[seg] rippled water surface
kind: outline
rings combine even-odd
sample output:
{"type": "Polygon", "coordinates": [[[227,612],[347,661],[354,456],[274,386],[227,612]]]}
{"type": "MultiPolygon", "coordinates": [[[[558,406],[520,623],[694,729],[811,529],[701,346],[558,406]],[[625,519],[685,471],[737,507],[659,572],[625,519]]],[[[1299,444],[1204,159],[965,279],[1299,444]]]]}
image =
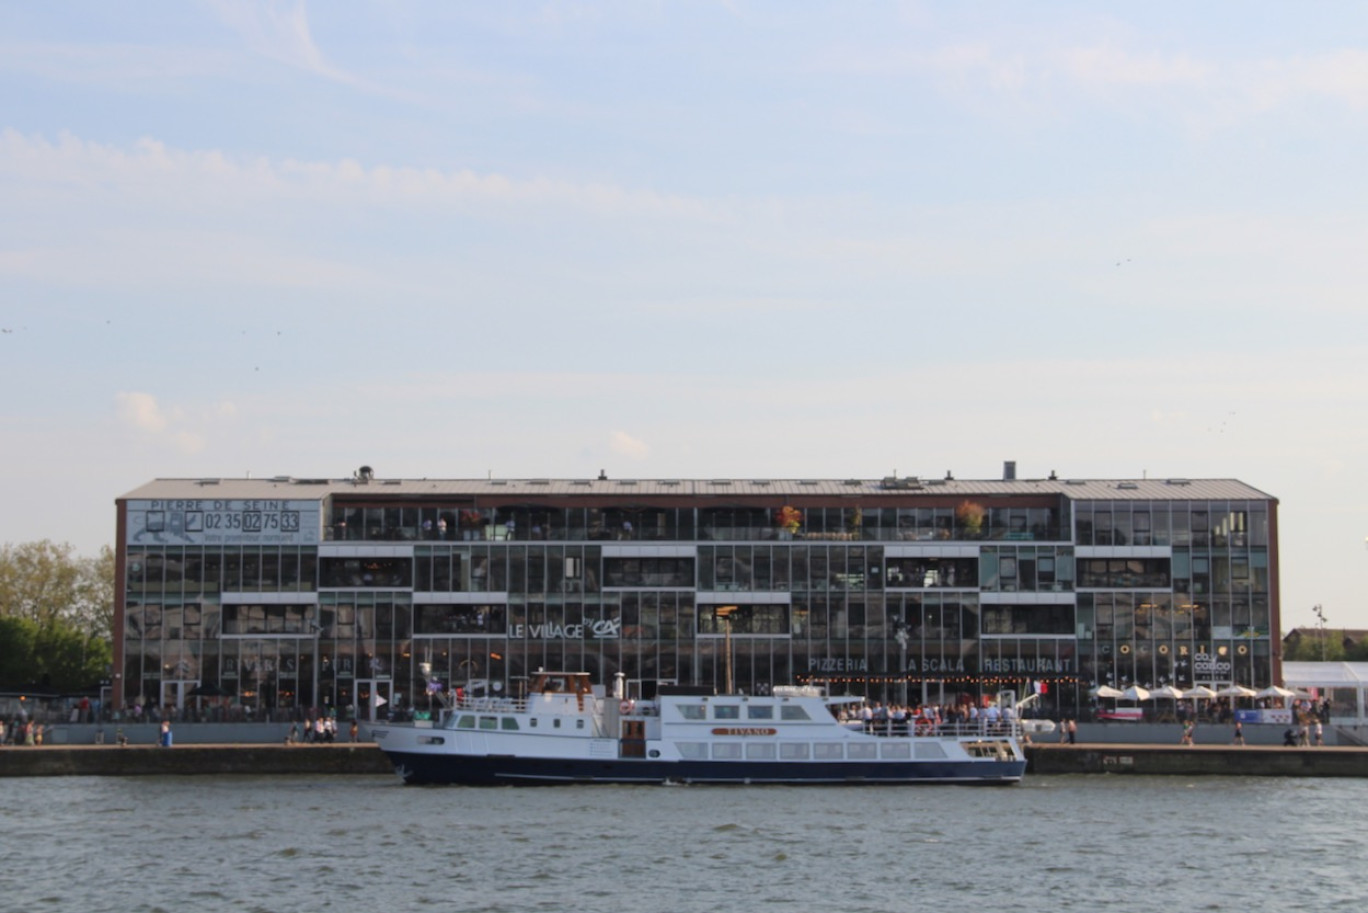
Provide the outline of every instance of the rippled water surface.
{"type": "Polygon", "coordinates": [[[30,911],[409,911],[712,911],[735,910],[870,911],[1142,911],[1357,910],[1368,897],[1368,860],[1363,822],[1368,780],[1093,777],[1034,777],[1018,787],[663,787],[413,788],[384,777],[273,778],[269,777],[0,779],[0,909],[30,911]]]}

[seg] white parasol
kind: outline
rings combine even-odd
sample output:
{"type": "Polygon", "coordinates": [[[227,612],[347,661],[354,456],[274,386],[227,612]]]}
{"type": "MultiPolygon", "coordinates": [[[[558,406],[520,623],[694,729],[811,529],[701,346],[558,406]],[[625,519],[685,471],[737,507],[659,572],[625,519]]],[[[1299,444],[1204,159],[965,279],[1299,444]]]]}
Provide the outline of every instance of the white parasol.
{"type": "Polygon", "coordinates": [[[1203,685],[1198,685],[1193,688],[1188,690],[1183,693],[1184,699],[1209,699],[1217,696],[1217,692],[1203,685]]]}
{"type": "Polygon", "coordinates": [[[1216,696],[1238,698],[1248,698],[1256,696],[1257,692],[1253,689],[1236,684],[1232,684],[1216,692],[1216,696]]]}
{"type": "Polygon", "coordinates": [[[1167,684],[1151,692],[1151,698],[1161,698],[1177,700],[1185,698],[1187,696],[1182,690],[1171,685],[1167,684]]]}
{"type": "Polygon", "coordinates": [[[1294,697],[1296,692],[1276,685],[1272,685],[1256,692],[1254,696],[1261,698],[1277,698],[1284,699],[1294,697]]]}
{"type": "Polygon", "coordinates": [[[1134,701],[1141,701],[1150,699],[1151,693],[1146,689],[1137,685],[1132,685],[1125,690],[1121,695],[1123,699],[1134,701]]]}
{"type": "Polygon", "coordinates": [[[1106,685],[1102,685],[1093,689],[1091,693],[1094,697],[1101,698],[1119,698],[1123,696],[1123,692],[1113,687],[1106,685]]]}

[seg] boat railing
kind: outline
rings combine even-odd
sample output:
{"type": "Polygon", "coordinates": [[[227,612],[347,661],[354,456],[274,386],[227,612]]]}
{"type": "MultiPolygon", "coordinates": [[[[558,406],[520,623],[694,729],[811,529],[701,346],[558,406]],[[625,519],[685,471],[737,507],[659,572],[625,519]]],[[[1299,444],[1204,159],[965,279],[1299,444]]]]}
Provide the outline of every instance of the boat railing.
{"type": "Polygon", "coordinates": [[[495,712],[514,713],[527,711],[527,701],[521,698],[499,697],[478,697],[462,696],[453,701],[453,710],[462,710],[478,712],[495,712]]]}
{"type": "Polygon", "coordinates": [[[982,719],[969,721],[937,722],[926,720],[910,719],[901,721],[889,720],[861,721],[848,721],[845,725],[852,730],[880,737],[969,738],[1019,738],[1021,734],[1020,722],[1013,720],[994,720],[982,719]]]}

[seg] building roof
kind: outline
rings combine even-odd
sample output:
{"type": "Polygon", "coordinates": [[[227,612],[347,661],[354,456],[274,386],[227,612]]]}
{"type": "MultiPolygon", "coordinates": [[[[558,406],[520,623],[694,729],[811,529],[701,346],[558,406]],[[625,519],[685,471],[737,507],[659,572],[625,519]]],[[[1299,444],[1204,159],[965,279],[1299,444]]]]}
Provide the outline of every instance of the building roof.
{"type": "Polygon", "coordinates": [[[373,497],[461,496],[514,497],[525,499],[544,497],[734,497],[738,498],[805,497],[837,498],[879,496],[968,496],[1059,495],[1078,500],[1212,500],[1276,500],[1264,492],[1234,479],[1142,479],[1138,480],[1056,479],[981,480],[893,478],[866,480],[736,478],[732,479],[397,479],[356,477],[337,479],[279,476],[258,478],[156,479],[129,492],[120,499],[319,499],[334,495],[365,495],[373,497]]]}
{"type": "Polygon", "coordinates": [[[1297,688],[1326,687],[1368,687],[1368,663],[1358,662],[1314,662],[1288,661],[1281,664],[1285,686],[1297,688]]]}

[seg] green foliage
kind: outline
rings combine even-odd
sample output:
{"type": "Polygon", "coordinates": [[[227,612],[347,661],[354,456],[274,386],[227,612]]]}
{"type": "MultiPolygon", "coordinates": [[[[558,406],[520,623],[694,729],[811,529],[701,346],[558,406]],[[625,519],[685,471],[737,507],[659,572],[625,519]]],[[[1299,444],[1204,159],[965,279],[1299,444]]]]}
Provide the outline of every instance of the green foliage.
{"type": "Polygon", "coordinates": [[[99,682],[106,674],[112,660],[109,640],[91,636],[60,620],[43,626],[29,619],[8,617],[0,619],[0,684],[15,686],[22,685],[42,685],[63,693],[81,690],[99,682]]]}
{"type": "Polygon", "coordinates": [[[1346,650],[1344,632],[1340,631],[1319,629],[1300,629],[1298,638],[1284,647],[1284,661],[1328,662],[1343,661],[1349,658],[1346,650]]]}
{"type": "Polygon", "coordinates": [[[97,682],[106,675],[112,659],[112,629],[114,585],[114,552],[106,546],[95,559],[75,556],[72,546],[44,541],[0,546],[0,683],[12,685],[42,684],[59,691],[79,690],[97,682]]]}
{"type": "Polygon", "coordinates": [[[77,557],[71,544],[42,541],[0,546],[0,617],[17,617],[35,621],[41,626],[60,621],[92,635],[107,638],[111,635],[114,589],[114,552],[107,546],[102,548],[99,557],[88,558],[77,557]]]}

